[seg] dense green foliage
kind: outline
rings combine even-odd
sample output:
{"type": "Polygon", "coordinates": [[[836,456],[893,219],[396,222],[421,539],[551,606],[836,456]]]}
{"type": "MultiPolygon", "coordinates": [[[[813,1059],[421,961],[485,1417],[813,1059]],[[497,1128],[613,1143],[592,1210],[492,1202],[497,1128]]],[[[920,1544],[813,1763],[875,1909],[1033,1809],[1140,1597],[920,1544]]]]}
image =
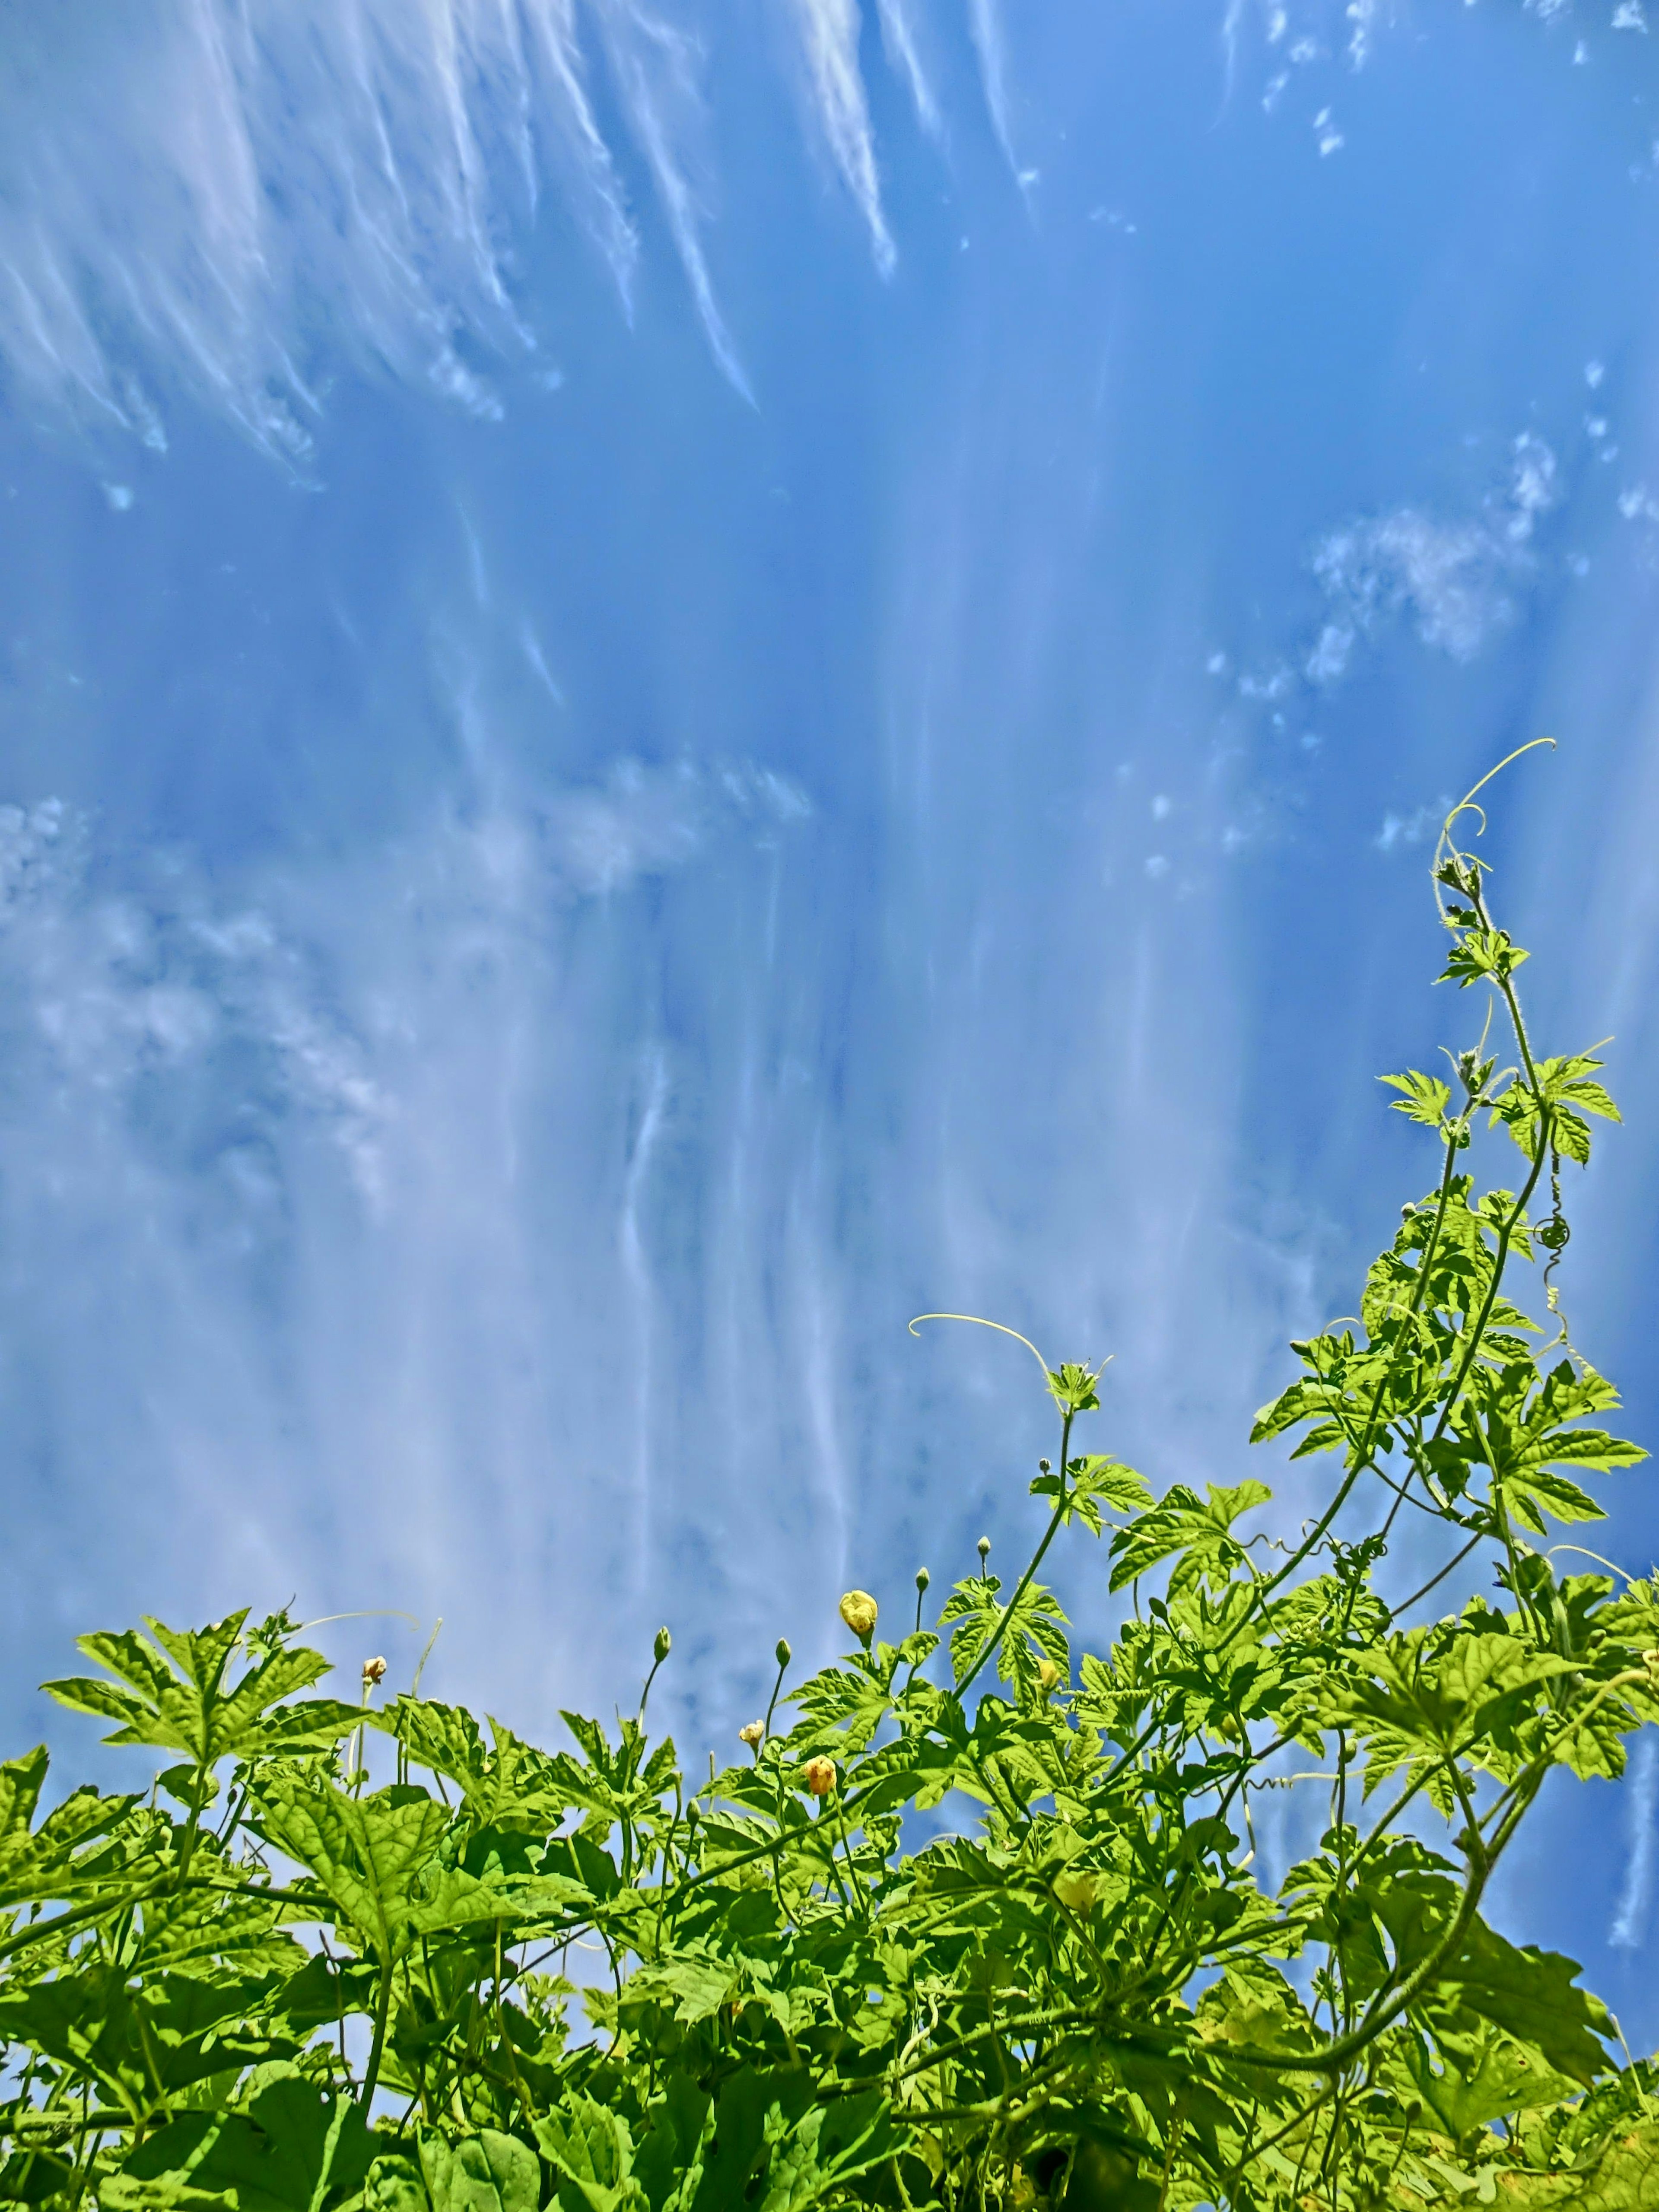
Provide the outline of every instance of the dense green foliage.
{"type": "Polygon", "coordinates": [[[1330,1466],[1323,1507],[1293,1545],[1243,1532],[1270,1494],[1260,1483],[1152,1494],[1127,1466],[1074,1445],[1097,1405],[1097,1370],[1045,1366],[1060,1440],[1030,1486],[1048,1511],[1033,1561],[1007,1596],[982,1558],[936,1619],[886,1643],[864,1592],[843,1600],[848,1656],[792,1689],[782,1644],[772,1706],[726,1771],[690,1778],[640,1711],[614,1728],[567,1714],[572,1747],[549,1752],[415,1691],[385,1700],[371,1662],[359,1705],[311,1696],[325,1667],[287,1617],[84,1638],[99,1674],[47,1687],[169,1761],[147,1796],[76,1790],[39,1822],[45,1752],[0,1768],[0,2033],[9,2048],[0,2195],[40,2205],[408,2212],[805,2212],[805,2207],[1348,2208],[1474,2203],[1604,2211],[1659,2204],[1659,2127],[1646,2063],[1619,2063],[1616,2028],[1566,1959],[1511,1944],[1481,1917],[1492,1876],[1553,1770],[1616,1777],[1630,1734],[1659,1715],[1659,1583],[1560,1565],[1595,1559],[1548,1534],[1601,1510],[1581,1484],[1644,1456],[1598,1425],[1615,1393],[1571,1345],[1550,1277],[1566,1241],[1560,1178],[1612,1108],[1592,1056],[1539,1057],[1516,993],[1522,951],[1492,919],[1483,868],[1448,832],[1435,861],[1454,984],[1479,987],[1494,1016],[1449,1073],[1388,1078],[1441,1167],[1367,1277],[1359,1314],[1295,1346],[1299,1372],[1254,1427],[1330,1466]],[[1104,1540],[1127,1619],[1099,1653],[1078,1656],[1040,1565],[1066,1529],[1104,1540]],[[1266,1791],[1309,1812],[1305,1852],[1272,1894],[1256,1881],[1254,1823],[1266,1791]],[[1407,1524],[1434,1578],[1393,1604],[1376,1588],[1407,1524]],[[1426,1602],[1454,1572],[1482,1593],[1437,1620],[1426,1602]],[[1517,1188],[1481,1188],[1472,1164],[1500,1146],[1517,1188]],[[1518,1302],[1534,1267],[1542,1326],[1518,1302]]]}

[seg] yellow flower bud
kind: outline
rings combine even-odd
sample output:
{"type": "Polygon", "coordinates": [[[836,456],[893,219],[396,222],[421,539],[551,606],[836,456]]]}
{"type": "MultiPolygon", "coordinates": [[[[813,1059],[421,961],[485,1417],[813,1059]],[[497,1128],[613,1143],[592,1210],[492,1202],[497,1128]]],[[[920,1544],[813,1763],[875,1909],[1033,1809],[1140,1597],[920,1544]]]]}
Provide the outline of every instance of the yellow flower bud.
{"type": "Polygon", "coordinates": [[[868,1593],[855,1589],[844,1594],[840,1601],[839,1612],[845,1624],[860,1639],[867,1650],[877,1623],[878,1607],[876,1601],[868,1593]]]}
{"type": "Polygon", "coordinates": [[[378,1685],[385,1677],[388,1670],[388,1662],[384,1656],[375,1656],[363,1661],[362,1671],[362,1680],[365,1686],[378,1685]]]}
{"type": "Polygon", "coordinates": [[[738,1733],[741,1742],[751,1749],[755,1749],[763,1741],[766,1731],[764,1723],[759,1719],[741,1727],[738,1733]]]}
{"type": "Polygon", "coordinates": [[[833,1759],[820,1756],[807,1761],[805,1769],[805,1785],[811,1795],[818,1798],[825,1797],[836,1790],[837,1779],[836,1769],[833,1759]]]}
{"type": "Polygon", "coordinates": [[[1038,1662],[1037,1679],[1044,1697],[1051,1696],[1062,1680],[1060,1670],[1055,1662],[1046,1656],[1038,1662]]]}

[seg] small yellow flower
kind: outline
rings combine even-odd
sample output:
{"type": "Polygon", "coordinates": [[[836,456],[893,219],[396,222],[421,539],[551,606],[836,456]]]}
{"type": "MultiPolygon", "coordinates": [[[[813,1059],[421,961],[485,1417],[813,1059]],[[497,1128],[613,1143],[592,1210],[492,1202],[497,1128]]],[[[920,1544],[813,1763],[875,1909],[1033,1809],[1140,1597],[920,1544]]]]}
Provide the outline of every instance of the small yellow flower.
{"type": "Polygon", "coordinates": [[[1041,1690],[1045,1697],[1051,1696],[1061,1681],[1061,1674],[1059,1666],[1049,1658],[1044,1657],[1038,1662],[1037,1677],[1041,1690]]]}
{"type": "Polygon", "coordinates": [[[872,1596],[864,1591],[854,1589],[845,1594],[840,1601],[839,1612],[845,1624],[860,1639],[867,1650],[877,1623],[878,1606],[872,1596]]]}
{"type": "Polygon", "coordinates": [[[362,1675],[365,1686],[375,1686],[383,1680],[388,1670],[388,1662],[385,1657],[378,1656],[366,1660],[362,1664],[362,1675]]]}
{"type": "Polygon", "coordinates": [[[836,1766],[832,1759],[820,1756],[805,1762],[805,1781],[810,1793],[818,1798],[825,1797],[836,1790],[837,1780],[836,1766]]]}
{"type": "Polygon", "coordinates": [[[1067,1871],[1055,1877],[1053,1885],[1054,1893],[1063,1905],[1074,1911],[1087,1913],[1091,1910],[1102,1887],[1102,1876],[1096,1871],[1067,1871]]]}
{"type": "Polygon", "coordinates": [[[766,1731],[764,1723],[759,1719],[743,1726],[738,1732],[740,1741],[753,1751],[763,1741],[766,1731]]]}

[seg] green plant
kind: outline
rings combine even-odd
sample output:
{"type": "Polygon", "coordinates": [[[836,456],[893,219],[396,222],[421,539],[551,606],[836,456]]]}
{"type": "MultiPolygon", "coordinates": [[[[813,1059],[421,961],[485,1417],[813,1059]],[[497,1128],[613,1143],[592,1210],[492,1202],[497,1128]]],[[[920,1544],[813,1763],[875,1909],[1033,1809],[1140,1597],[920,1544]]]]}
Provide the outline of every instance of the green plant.
{"type": "Polygon", "coordinates": [[[1358,1316],[1295,1346],[1298,1374],[1254,1426],[1333,1465],[1326,1505],[1293,1547],[1240,1531],[1270,1495],[1261,1483],[1152,1495],[1132,1469],[1073,1443],[1097,1403],[1097,1370],[1043,1364],[1060,1442],[1030,1486],[1048,1513],[1031,1563],[1006,1598],[984,1559],[923,1627],[924,1571],[911,1632],[884,1643],[867,1593],[842,1601],[854,1650],[790,1691],[784,1643],[771,1706],[732,1767],[694,1784],[644,1718],[666,1630],[635,1717],[612,1729],[568,1713],[573,1748],[551,1753],[418,1693],[356,1705],[308,1696],[325,1668],[287,1617],[83,1639],[103,1674],[48,1685],[56,1698],[172,1759],[146,1799],[78,1790],[37,1822],[45,1752],[0,1768],[0,2032],[9,2052],[0,2196],[39,2205],[407,2212],[805,2212],[805,2207],[1351,2208],[1474,2203],[1607,2211],[1659,2204],[1654,2069],[1615,2059],[1616,2029],[1568,1960],[1511,1944],[1481,1917],[1491,1878],[1553,1770],[1615,1777],[1628,1735],[1659,1715],[1659,1585],[1559,1569],[1547,1526],[1599,1516],[1581,1483],[1644,1456],[1596,1425],[1615,1394],[1570,1344],[1552,1279],[1566,1240],[1562,1168],[1589,1158],[1590,1115],[1614,1115],[1593,1056],[1539,1057],[1515,985],[1524,954],[1492,919],[1482,864],[1455,842],[1457,810],[1434,863],[1452,982],[1487,991],[1506,1053],[1480,1039],[1449,1071],[1386,1078],[1441,1153],[1439,1176],[1369,1273],[1358,1316]],[[1062,1529],[1103,1539],[1129,1615],[1100,1655],[1073,1656],[1064,1613],[1036,1571],[1062,1529]],[[1319,1792],[1322,1830],[1272,1894],[1255,1873],[1254,1810],[1264,1792],[1319,1792]],[[1446,1556],[1421,1589],[1389,1603],[1376,1577],[1405,1513],[1446,1556]],[[1490,1586],[1442,1620],[1422,1619],[1425,1601],[1482,1554],[1490,1586]],[[1488,1132],[1518,1159],[1517,1188],[1478,1187],[1470,1166],[1488,1132]],[[967,1808],[972,1823],[905,1850],[904,1816],[967,1808]],[[371,1789],[359,1752],[365,1725],[389,1741],[396,1779],[371,1789]],[[1516,1301],[1520,1271],[1541,1266],[1542,1329],[1516,1301]]]}

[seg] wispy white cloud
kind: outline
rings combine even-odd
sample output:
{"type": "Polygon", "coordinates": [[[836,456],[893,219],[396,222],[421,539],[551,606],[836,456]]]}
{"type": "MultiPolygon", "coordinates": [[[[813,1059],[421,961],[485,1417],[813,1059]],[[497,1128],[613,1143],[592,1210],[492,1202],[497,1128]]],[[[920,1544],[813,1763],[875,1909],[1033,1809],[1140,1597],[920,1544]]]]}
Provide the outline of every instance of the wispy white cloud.
{"type": "Polygon", "coordinates": [[[258,1066],[258,1091],[266,1105],[309,1117],[344,1158],[361,1194],[372,1200],[380,1190],[380,1137],[392,1109],[349,1024],[332,1008],[309,955],[256,908],[219,909],[175,856],[120,888],[100,880],[86,827],[53,800],[30,807],[0,806],[0,963],[9,1006],[10,1059],[22,1082],[51,1091],[70,1116],[89,1114],[106,1138],[139,1090],[201,1079],[210,1066],[229,1059],[258,1066]]]}
{"type": "Polygon", "coordinates": [[[1011,100],[1006,37],[998,0],[969,0],[969,20],[978,58],[986,101],[997,139],[1011,167],[1019,175],[1019,165],[1015,154],[1010,109],[1011,100]]]}
{"type": "MultiPolygon", "coordinates": [[[[72,1602],[70,1528],[95,1510],[100,1581],[133,1571],[162,1610],[222,1585],[265,1602],[302,1587],[317,1607],[385,1595],[445,1611],[465,1579],[501,1654],[472,1650],[480,1680],[579,1682],[614,1662],[615,1638],[592,1641],[605,1600],[660,1584],[663,1550],[698,1513],[663,1475],[683,1435],[653,1345],[684,1341],[686,1305],[708,1294],[677,1243],[684,1150],[697,1087],[673,1022],[651,990],[643,886],[721,908],[725,872],[763,909],[774,844],[811,811],[789,780],[742,761],[659,769],[624,763],[594,785],[441,808],[400,837],[324,865],[266,865],[231,883],[187,853],[125,853],[57,803],[0,808],[0,1297],[6,1360],[27,1366],[51,1419],[59,1588],[72,1602]],[[545,1624],[552,1543],[584,1578],[562,1629],[545,1624]],[[620,1454],[637,1510],[618,1512],[611,1467],[593,1455],[621,1421],[620,1454]],[[189,1524],[187,1556],[167,1532],[189,1524]]],[[[761,1310],[810,1364],[826,1326],[822,1285],[809,1279],[819,1215],[804,1199],[801,1249],[757,1286],[761,1310]]],[[[28,1413],[9,1394],[11,1443],[28,1413]]]]}
{"type": "Polygon", "coordinates": [[[1659,1811],[1659,1752],[1651,1732],[1644,1732],[1635,1747],[1625,1786],[1628,1853],[1624,1881],[1607,1941],[1613,1948],[1639,1950],[1645,1942],[1654,1886],[1656,1842],[1656,1813],[1659,1811]]]}
{"type": "MultiPolygon", "coordinates": [[[[1247,26],[1254,17],[1268,74],[1262,83],[1261,106],[1271,114],[1298,69],[1340,56],[1355,72],[1364,68],[1371,56],[1382,11],[1378,0],[1259,0],[1253,9],[1248,0],[1224,0],[1221,27],[1226,97],[1231,98],[1236,84],[1247,26]]],[[[1328,111],[1314,126],[1321,135],[1321,153],[1334,151],[1344,141],[1328,127],[1328,111]]]]}
{"type": "Polygon", "coordinates": [[[1545,441],[1528,431],[1514,441],[1507,480],[1472,518],[1448,522],[1412,507],[1350,524],[1328,536],[1316,550],[1312,566],[1329,603],[1327,617],[1304,664],[1307,678],[1319,687],[1333,684],[1346,675],[1356,645],[1400,617],[1410,621],[1422,641],[1461,660],[1470,659],[1516,612],[1510,586],[1533,566],[1531,546],[1539,518],[1559,502],[1560,489],[1556,457],[1545,441]]]}
{"type": "Polygon", "coordinates": [[[1432,835],[1437,836],[1454,802],[1449,796],[1443,795],[1434,803],[1419,806],[1405,814],[1392,811],[1387,812],[1375,842],[1376,849],[1387,855],[1401,848],[1413,848],[1432,835]]]}
{"type": "Polygon", "coordinates": [[[940,111],[922,62],[920,33],[913,14],[913,0],[877,0],[884,51],[890,64],[906,83],[922,127],[931,136],[938,136],[941,128],[940,111]]]}
{"type": "Polygon", "coordinates": [[[1220,36],[1224,62],[1224,94],[1231,98],[1236,77],[1238,40],[1245,11],[1245,0],[1227,0],[1223,14],[1220,36]]]}
{"type": "Polygon", "coordinates": [[[707,210],[693,178],[690,140],[701,125],[701,99],[697,79],[700,51],[693,37],[659,19],[611,2],[602,18],[614,73],[622,85],[631,129],[651,172],[711,349],[726,376],[740,395],[753,404],[753,392],[719,306],[702,238],[707,210]]]}
{"type": "Polygon", "coordinates": [[[642,148],[717,358],[735,383],[743,381],[714,297],[689,163],[701,122],[699,44],[636,0],[591,0],[586,42],[576,0],[447,0],[413,9],[395,1],[147,0],[83,38],[70,11],[46,11],[0,55],[0,363],[21,392],[164,444],[163,410],[179,392],[231,414],[262,447],[303,460],[318,407],[313,363],[334,351],[428,386],[480,416],[499,413],[501,401],[472,356],[479,344],[522,356],[536,346],[508,282],[507,233],[553,182],[628,300],[640,251],[635,219],[594,103],[592,43],[610,64],[626,123],[642,148]]]}
{"type": "Polygon", "coordinates": [[[1357,70],[1364,67],[1370,56],[1376,18],[1379,12],[1378,0],[1347,0],[1346,14],[1350,27],[1347,51],[1350,64],[1357,70]]]}
{"type": "MultiPolygon", "coordinates": [[[[1267,65],[1261,84],[1261,105],[1271,113],[1293,77],[1289,64],[1329,64],[1356,75],[1368,69],[1389,35],[1411,35],[1412,15],[1395,0],[1219,0],[1220,33],[1225,96],[1232,96],[1250,27],[1256,26],[1257,57],[1267,65]]],[[[1612,29],[1645,32],[1647,25],[1644,0],[1618,0],[1611,18],[1612,29]]],[[[1571,15],[1574,0],[1523,0],[1524,9],[1547,27],[1571,15]]],[[[1579,40],[1570,59],[1580,64],[1589,59],[1585,41],[1579,40]]]]}
{"type": "MultiPolygon", "coordinates": [[[[869,229],[877,264],[884,274],[890,272],[896,258],[894,245],[883,213],[871,121],[859,54],[860,17],[855,0],[793,0],[815,106],[832,157],[869,229]]],[[[904,17],[897,15],[898,52],[915,87],[920,81],[904,17]]]]}
{"type": "Polygon", "coordinates": [[[653,1418],[657,1396],[655,1359],[659,1319],[646,1241],[645,1214],[649,1178],[663,1132],[668,1101],[667,1060],[659,1043],[647,1050],[645,1094],[632,1131],[623,1188],[619,1242],[620,1254],[634,1310],[634,1340],[631,1377],[634,1428],[631,1494],[634,1581],[636,1590],[645,1583],[652,1551],[651,1476],[657,1441],[653,1418]]]}
{"type": "MultiPolygon", "coordinates": [[[[552,187],[590,238],[628,307],[641,251],[638,216],[602,118],[598,78],[644,162],[715,360],[736,389],[752,398],[739,348],[723,313],[708,253],[714,170],[703,92],[714,29],[678,0],[138,0],[90,36],[75,10],[37,10],[0,51],[0,373],[21,398],[166,447],[166,415],[181,396],[231,416],[258,445],[303,467],[333,361],[390,371],[485,419],[502,411],[489,359],[533,356],[538,339],[514,283],[512,237],[552,187]]],[[[861,63],[860,0],[790,0],[814,118],[885,273],[895,261],[861,63]]],[[[939,104],[924,67],[916,0],[877,0],[883,47],[927,132],[940,131],[939,104]]],[[[969,23],[994,131],[1012,163],[1006,56],[997,0],[971,0],[969,23]]]]}
{"type": "Polygon", "coordinates": [[[618,763],[605,784],[558,794],[545,804],[538,826],[540,844],[560,896],[603,896],[626,890],[642,877],[659,875],[687,862],[707,841],[721,805],[729,802],[741,813],[776,816],[805,808],[805,801],[789,786],[780,783],[776,798],[751,775],[710,780],[690,762],[670,769],[648,769],[635,761],[618,763]]]}
{"type": "MultiPolygon", "coordinates": [[[[165,853],[140,865],[97,852],[88,825],[53,799],[30,806],[0,805],[0,982],[7,997],[10,1063],[64,1101],[100,1102],[99,1111],[160,1076],[211,1077],[210,1062],[258,1063],[261,1110],[308,1116],[345,1158],[360,1194],[372,1202],[384,1195],[386,1136],[398,1117],[398,1087],[381,1066],[376,1042],[390,1032],[373,990],[355,1011],[326,979],[335,956],[304,918],[309,901],[328,895],[275,878],[245,900],[226,903],[185,854],[165,853]]],[[[659,769],[623,759],[605,779],[436,823],[420,850],[387,861],[392,878],[428,909],[461,893],[467,909],[532,930],[579,902],[611,897],[677,870],[736,835],[761,846],[811,812],[807,796],[787,779],[745,763],[708,770],[689,763],[659,769]]]]}
{"type": "Polygon", "coordinates": [[[1398,613],[1413,618],[1421,640],[1460,659],[1472,658],[1492,629],[1512,615],[1512,605],[1498,587],[1499,568],[1488,533],[1478,523],[1443,524],[1413,510],[1405,509],[1334,533],[1321,544],[1313,566],[1334,609],[1307,663],[1307,674],[1316,684],[1330,684],[1346,673],[1354,644],[1398,613]]]}

